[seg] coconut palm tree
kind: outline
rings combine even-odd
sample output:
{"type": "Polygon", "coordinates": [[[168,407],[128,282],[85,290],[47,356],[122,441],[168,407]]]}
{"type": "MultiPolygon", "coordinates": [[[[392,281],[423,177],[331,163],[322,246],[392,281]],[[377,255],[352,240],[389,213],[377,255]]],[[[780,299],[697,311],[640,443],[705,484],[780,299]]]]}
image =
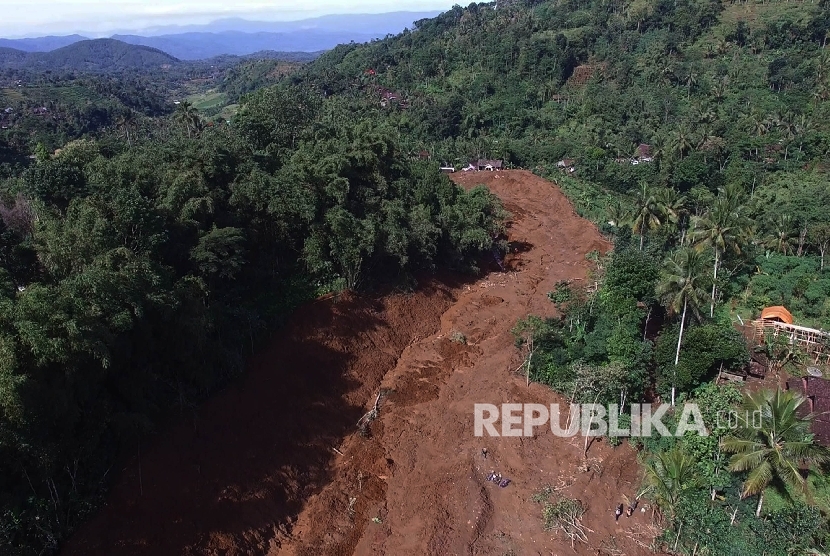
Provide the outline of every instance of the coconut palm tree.
{"type": "Polygon", "coordinates": [[[770,221],[769,227],[772,232],[766,238],[763,245],[768,249],[774,250],[782,254],[786,255],[793,250],[793,245],[797,239],[797,234],[792,216],[787,214],[782,214],[776,219],[770,221]]]}
{"type": "Polygon", "coordinates": [[[660,208],[654,193],[645,182],[642,181],[640,190],[638,192],[632,223],[632,231],[640,235],[640,250],[643,250],[644,236],[647,231],[659,228],[662,224],[660,208]]]}
{"type": "Polygon", "coordinates": [[[750,120],[751,132],[760,137],[764,136],[769,131],[770,119],[762,113],[754,111],[749,116],[750,120]]]}
{"type": "Polygon", "coordinates": [[[673,152],[678,154],[680,160],[684,159],[684,154],[693,148],[694,142],[693,144],[692,134],[688,127],[685,123],[681,123],[670,137],[673,152]]]}
{"type": "Polygon", "coordinates": [[[620,227],[628,225],[630,221],[630,211],[618,200],[613,203],[609,203],[606,208],[607,214],[607,223],[616,227],[620,227]]]}
{"type": "Polygon", "coordinates": [[[805,114],[803,114],[796,120],[795,127],[795,133],[799,141],[799,153],[803,152],[803,145],[805,136],[815,131],[815,125],[812,119],[805,114]]]}
{"type": "Polygon", "coordinates": [[[686,198],[671,187],[659,188],[655,195],[658,210],[664,225],[671,225],[674,230],[681,229],[683,222],[686,212],[686,198]]]}
{"type": "Polygon", "coordinates": [[[649,493],[655,504],[660,507],[669,521],[674,521],[677,505],[685,491],[695,487],[696,481],[694,472],[696,463],[694,458],[677,445],[672,450],[658,453],[646,461],[644,472],[644,494],[649,493]]]}
{"type": "Polygon", "coordinates": [[[713,85],[712,90],[712,96],[718,105],[723,101],[729,91],[729,77],[725,77],[720,80],[713,85]]]}
{"type": "Polygon", "coordinates": [[[778,390],[774,391],[765,390],[744,394],[738,428],[730,435],[721,440],[723,451],[733,454],[728,465],[731,471],[748,473],[743,485],[742,498],[759,494],[756,516],[760,516],[764,490],[773,483],[807,494],[809,487],[804,472],[819,464],[830,461],[830,450],[814,444],[809,429],[812,416],[799,417],[798,409],[805,402],[804,398],[794,392],[778,390]]]}
{"type": "Polygon", "coordinates": [[[711,248],[714,254],[713,278],[710,307],[710,317],[713,316],[717,290],[717,275],[724,254],[730,251],[736,254],[741,254],[741,242],[747,235],[748,224],[742,213],[739,194],[732,188],[721,191],[712,208],[702,216],[694,219],[694,229],[692,235],[693,242],[698,249],[711,248]]]}
{"type": "Polygon", "coordinates": [[[691,94],[691,89],[698,84],[698,73],[694,68],[690,68],[687,73],[685,77],[684,82],[687,87],[688,95],[689,99],[691,94]]]}
{"type": "Polygon", "coordinates": [[[184,126],[188,133],[188,137],[192,137],[192,133],[199,130],[201,121],[196,108],[188,101],[184,100],[177,105],[175,116],[176,120],[184,126]]]}
{"type": "Polygon", "coordinates": [[[657,294],[663,300],[670,313],[682,313],[674,366],[675,371],[672,379],[671,404],[675,405],[676,383],[676,373],[687,315],[689,311],[700,321],[699,307],[706,294],[701,288],[700,281],[704,271],[704,260],[698,251],[691,249],[681,249],[671,258],[667,260],[662,277],[657,287],[657,294]]]}

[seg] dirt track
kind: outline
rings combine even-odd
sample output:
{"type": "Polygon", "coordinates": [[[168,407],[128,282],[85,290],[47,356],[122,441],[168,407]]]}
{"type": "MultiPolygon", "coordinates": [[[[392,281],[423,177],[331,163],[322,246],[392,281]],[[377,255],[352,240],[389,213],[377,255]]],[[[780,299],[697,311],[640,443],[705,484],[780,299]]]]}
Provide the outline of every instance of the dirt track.
{"type": "Polygon", "coordinates": [[[509,330],[528,313],[550,315],[554,308],[545,296],[559,279],[584,280],[587,271],[586,252],[609,247],[591,224],[575,215],[567,199],[552,184],[524,171],[459,173],[455,179],[466,187],[483,182],[499,195],[513,216],[508,235],[514,252],[506,258],[507,273],[493,272],[479,281],[460,285],[433,280],[411,295],[392,295],[376,301],[351,295],[310,305],[298,311],[287,328],[253,362],[245,381],[200,408],[198,416],[165,433],[141,459],[141,489],[136,460],[124,468],[105,509],[69,542],[63,554],[112,555],[223,554],[442,556],[457,555],[646,554],[650,512],[614,522],[613,507],[638,486],[635,453],[625,444],[615,449],[596,441],[584,462],[581,438],[562,439],[542,430],[535,438],[474,438],[473,403],[537,402],[549,404],[560,400],[542,385],[530,385],[513,372],[521,362],[509,330]],[[547,484],[589,506],[583,523],[590,529],[588,545],[575,545],[541,528],[541,507],[530,496],[547,484]],[[371,407],[379,390],[390,389],[368,439],[356,433],[355,422],[371,407]],[[503,489],[483,479],[493,469],[513,481],[503,489]],[[455,331],[464,335],[466,344],[449,340],[455,331]]]}

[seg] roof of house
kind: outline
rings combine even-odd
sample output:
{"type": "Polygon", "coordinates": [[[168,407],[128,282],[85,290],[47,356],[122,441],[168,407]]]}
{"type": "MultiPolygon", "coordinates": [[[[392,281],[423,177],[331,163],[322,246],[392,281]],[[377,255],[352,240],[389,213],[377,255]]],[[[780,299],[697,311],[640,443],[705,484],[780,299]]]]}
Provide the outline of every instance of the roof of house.
{"type": "Polygon", "coordinates": [[[650,157],[651,155],[651,146],[647,144],[640,144],[637,149],[637,153],[639,157],[650,157]]]}
{"type": "Polygon", "coordinates": [[[771,306],[763,309],[761,313],[761,319],[774,320],[779,320],[787,324],[793,324],[794,320],[792,315],[784,306],[771,306]]]}

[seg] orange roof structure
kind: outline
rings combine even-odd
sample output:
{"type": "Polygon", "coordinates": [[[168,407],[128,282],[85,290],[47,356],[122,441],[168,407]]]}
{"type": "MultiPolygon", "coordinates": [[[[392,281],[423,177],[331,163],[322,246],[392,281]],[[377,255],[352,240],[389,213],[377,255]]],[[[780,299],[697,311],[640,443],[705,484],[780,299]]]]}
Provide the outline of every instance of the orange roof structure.
{"type": "Polygon", "coordinates": [[[774,320],[789,324],[793,324],[793,316],[785,307],[781,306],[766,307],[762,310],[760,318],[764,320],[774,320]]]}

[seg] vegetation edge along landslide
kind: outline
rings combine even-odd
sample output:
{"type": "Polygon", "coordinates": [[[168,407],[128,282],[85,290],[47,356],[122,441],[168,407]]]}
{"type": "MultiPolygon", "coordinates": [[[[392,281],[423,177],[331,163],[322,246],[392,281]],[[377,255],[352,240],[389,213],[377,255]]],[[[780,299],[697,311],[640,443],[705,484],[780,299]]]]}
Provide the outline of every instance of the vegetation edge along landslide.
{"type": "MultiPolygon", "coordinates": [[[[334,288],[370,286],[378,276],[408,276],[417,268],[439,266],[472,269],[481,254],[491,251],[503,212],[483,188],[463,193],[438,175],[437,166],[461,168],[478,159],[499,160],[555,178],[580,210],[616,242],[612,256],[596,260],[597,289],[587,293],[564,284],[550,296],[564,310],[560,320],[540,321],[531,378],[561,389],[599,373],[625,377],[615,384],[613,399],[697,399],[725,409],[740,402],[733,389],[711,387],[712,378],[754,363],[771,368],[770,397],[743,400],[794,420],[780,377],[806,374],[807,355],[765,338],[747,343],[732,330],[770,305],[786,305],[799,325],[830,328],[830,281],[825,274],[830,140],[830,10],[827,2],[721,2],[713,0],[579,2],[526,0],[456,7],[397,36],[363,45],[342,45],[284,77],[281,86],[254,89],[263,72],[247,69],[225,93],[245,95],[233,120],[208,121],[184,101],[171,113],[173,78],[138,81],[146,101],[132,107],[132,93],[119,95],[125,117],[99,125],[52,128],[35,126],[22,135],[3,107],[2,172],[2,311],[0,335],[3,540],[10,551],[51,550],[94,506],[113,455],[153,428],[165,411],[194,404],[238,372],[255,335],[308,296],[334,288]]],[[[741,463],[740,442],[760,442],[722,431],[706,440],[669,440],[641,445],[650,493],[661,506],[666,531],[663,548],[685,553],[777,554],[827,548],[828,485],[822,455],[807,455],[816,438],[795,420],[792,452],[776,453],[800,472],[788,475],[765,456],[751,466],[741,463]],[[665,497],[654,484],[670,470],[673,478],[665,497]],[[770,482],[752,479],[759,468],[770,482]]],[[[87,78],[99,88],[106,78],[87,78]]]]}

